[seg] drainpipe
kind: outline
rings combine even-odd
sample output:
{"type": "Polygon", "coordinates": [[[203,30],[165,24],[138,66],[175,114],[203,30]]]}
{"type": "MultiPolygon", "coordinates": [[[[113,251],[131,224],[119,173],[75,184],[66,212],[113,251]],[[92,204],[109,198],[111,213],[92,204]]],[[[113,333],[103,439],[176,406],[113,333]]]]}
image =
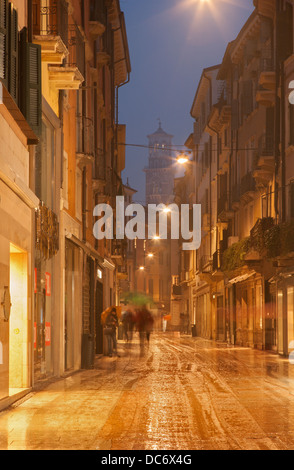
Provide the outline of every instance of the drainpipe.
{"type": "MultiPolygon", "coordinates": [[[[210,143],[210,167],[209,172],[210,176],[209,187],[210,209],[210,258],[212,255],[211,250],[212,236],[211,232],[212,228],[211,199],[211,174],[212,154],[212,149],[211,140],[210,143]]],[[[204,72],[204,78],[209,81],[210,107],[210,111],[212,108],[212,82],[211,77],[208,77],[204,72]]],[[[212,131],[218,135],[212,128],[207,124],[207,127],[212,130],[212,131]]]]}

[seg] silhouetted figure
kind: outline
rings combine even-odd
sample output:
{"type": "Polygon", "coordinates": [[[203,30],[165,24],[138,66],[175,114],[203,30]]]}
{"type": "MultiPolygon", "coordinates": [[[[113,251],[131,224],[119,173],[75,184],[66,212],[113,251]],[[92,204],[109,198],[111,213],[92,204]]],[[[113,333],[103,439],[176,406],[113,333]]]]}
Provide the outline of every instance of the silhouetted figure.
{"type": "Polygon", "coordinates": [[[123,330],[124,336],[127,341],[132,340],[133,332],[134,325],[135,321],[133,313],[130,309],[128,309],[123,313],[122,318],[123,330]]]}
{"type": "Polygon", "coordinates": [[[117,314],[115,308],[113,308],[109,314],[107,316],[105,323],[106,333],[108,344],[108,353],[109,357],[112,357],[112,352],[115,352],[118,357],[120,357],[117,351],[116,328],[117,330],[118,324],[118,319],[117,314]]]}
{"type": "Polygon", "coordinates": [[[137,331],[139,332],[140,342],[140,350],[142,355],[144,351],[145,340],[145,336],[146,337],[148,345],[149,345],[150,339],[150,335],[152,331],[154,321],[152,316],[150,312],[146,307],[147,306],[143,306],[142,308],[137,310],[136,313],[136,321],[137,331]]]}

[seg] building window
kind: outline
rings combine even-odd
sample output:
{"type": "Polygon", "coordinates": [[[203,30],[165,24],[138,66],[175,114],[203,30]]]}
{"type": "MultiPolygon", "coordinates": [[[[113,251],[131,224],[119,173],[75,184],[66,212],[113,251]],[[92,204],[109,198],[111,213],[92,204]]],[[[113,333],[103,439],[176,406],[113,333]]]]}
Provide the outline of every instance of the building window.
{"type": "Polygon", "coordinates": [[[76,218],[81,221],[82,219],[82,173],[80,169],[78,167],[76,170],[76,202],[75,200],[76,206],[76,218]]]}
{"type": "Polygon", "coordinates": [[[67,210],[68,208],[68,156],[67,152],[64,151],[63,168],[63,180],[62,191],[63,205],[67,210]]]}

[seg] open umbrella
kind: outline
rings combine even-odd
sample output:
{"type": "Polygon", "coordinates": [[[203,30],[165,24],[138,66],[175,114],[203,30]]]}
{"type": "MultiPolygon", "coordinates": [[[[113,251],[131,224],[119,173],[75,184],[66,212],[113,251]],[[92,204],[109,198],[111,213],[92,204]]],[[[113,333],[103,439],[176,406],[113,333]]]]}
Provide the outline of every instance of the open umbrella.
{"type": "Polygon", "coordinates": [[[101,323],[104,324],[109,313],[114,309],[115,309],[117,314],[118,320],[121,316],[121,312],[122,310],[121,306],[113,306],[109,307],[105,310],[102,312],[101,317],[101,323]]]}
{"type": "Polygon", "coordinates": [[[151,303],[152,304],[153,303],[153,299],[149,296],[147,294],[136,292],[129,292],[124,295],[124,301],[135,306],[141,306],[146,305],[151,303]]]}

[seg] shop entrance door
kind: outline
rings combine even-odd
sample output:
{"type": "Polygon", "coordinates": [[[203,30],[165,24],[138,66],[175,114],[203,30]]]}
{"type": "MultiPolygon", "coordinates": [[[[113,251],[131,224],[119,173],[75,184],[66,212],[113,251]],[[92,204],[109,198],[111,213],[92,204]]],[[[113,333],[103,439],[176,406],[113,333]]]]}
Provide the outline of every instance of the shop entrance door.
{"type": "Polygon", "coordinates": [[[101,322],[101,314],[103,310],[103,284],[97,280],[96,285],[96,303],[95,301],[96,309],[96,354],[102,354],[103,352],[103,326],[101,322]]]}
{"type": "Polygon", "coordinates": [[[10,280],[11,310],[9,322],[9,394],[12,395],[24,389],[29,387],[28,339],[28,258],[27,253],[10,243],[10,280]]]}

